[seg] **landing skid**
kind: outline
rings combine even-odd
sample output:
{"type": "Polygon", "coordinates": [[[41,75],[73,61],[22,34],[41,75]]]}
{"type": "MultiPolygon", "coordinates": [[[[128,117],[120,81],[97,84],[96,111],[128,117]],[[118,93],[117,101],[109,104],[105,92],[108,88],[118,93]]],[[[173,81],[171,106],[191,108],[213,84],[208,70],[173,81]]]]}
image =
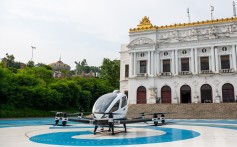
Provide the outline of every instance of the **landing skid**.
{"type": "MultiPolygon", "coordinates": [[[[112,132],[108,130],[105,130],[101,131],[97,131],[96,134],[93,135],[103,135],[107,136],[108,135],[112,135],[112,132]]],[[[129,132],[125,132],[124,130],[116,130],[115,132],[114,130],[114,135],[120,134],[124,133],[124,134],[129,132]]]]}
{"type": "MultiPolygon", "coordinates": [[[[125,134],[127,131],[127,129],[126,124],[123,124],[124,128],[124,131],[118,131],[114,129],[116,127],[112,124],[109,124],[109,130],[108,128],[107,132],[109,132],[113,135],[117,134],[118,133],[124,132],[125,134]]],[[[94,135],[95,135],[100,132],[101,133],[102,132],[106,132],[106,130],[105,131],[103,126],[101,129],[101,131],[97,132],[98,126],[95,126],[94,131],[94,135]]]]}

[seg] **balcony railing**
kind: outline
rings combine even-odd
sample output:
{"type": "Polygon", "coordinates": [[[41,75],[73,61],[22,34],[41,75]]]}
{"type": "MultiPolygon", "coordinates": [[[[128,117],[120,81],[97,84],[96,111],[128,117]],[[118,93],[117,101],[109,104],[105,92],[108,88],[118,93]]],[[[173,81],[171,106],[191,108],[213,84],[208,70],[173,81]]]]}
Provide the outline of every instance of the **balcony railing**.
{"type": "Polygon", "coordinates": [[[183,71],[179,72],[179,75],[191,75],[192,74],[191,71],[183,71]]]}
{"type": "Polygon", "coordinates": [[[201,74],[211,74],[214,73],[210,70],[201,70],[201,74]]]}
{"type": "Polygon", "coordinates": [[[138,72],[137,77],[148,77],[148,74],[146,73],[139,73],[138,72]]]}
{"type": "Polygon", "coordinates": [[[223,73],[233,73],[235,71],[232,69],[220,69],[220,71],[218,72],[223,73]]]}
{"type": "Polygon", "coordinates": [[[161,76],[171,76],[173,74],[170,72],[163,72],[162,71],[161,76]]]}

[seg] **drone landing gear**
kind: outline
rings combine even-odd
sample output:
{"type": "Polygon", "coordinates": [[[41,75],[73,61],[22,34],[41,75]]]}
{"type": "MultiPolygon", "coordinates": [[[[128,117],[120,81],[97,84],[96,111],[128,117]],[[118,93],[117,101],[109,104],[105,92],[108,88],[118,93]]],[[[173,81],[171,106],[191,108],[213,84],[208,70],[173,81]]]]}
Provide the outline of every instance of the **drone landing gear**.
{"type": "Polygon", "coordinates": [[[113,122],[109,122],[109,130],[112,130],[112,135],[115,135],[114,131],[114,127],[113,122]]]}
{"type": "Polygon", "coordinates": [[[60,120],[55,120],[55,122],[54,126],[58,125],[59,121],[60,120]]]}
{"type": "Polygon", "coordinates": [[[126,125],[127,124],[123,124],[125,130],[125,134],[127,132],[126,125]]]}
{"type": "Polygon", "coordinates": [[[95,126],[94,131],[94,135],[96,135],[96,131],[98,127],[99,126],[95,126]]]}

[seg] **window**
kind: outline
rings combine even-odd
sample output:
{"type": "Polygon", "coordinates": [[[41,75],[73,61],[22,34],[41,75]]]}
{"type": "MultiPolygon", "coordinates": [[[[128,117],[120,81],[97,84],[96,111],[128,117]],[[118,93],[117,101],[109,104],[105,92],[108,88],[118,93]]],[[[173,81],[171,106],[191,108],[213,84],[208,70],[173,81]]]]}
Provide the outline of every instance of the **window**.
{"type": "Polygon", "coordinates": [[[181,61],[181,70],[184,71],[189,71],[189,58],[182,58],[181,61]]]}
{"type": "Polygon", "coordinates": [[[227,51],[227,47],[222,47],[222,51],[227,51]]]}
{"type": "Polygon", "coordinates": [[[209,57],[202,57],[200,58],[201,66],[201,70],[209,70],[209,57]]]}
{"type": "Polygon", "coordinates": [[[145,61],[140,61],[140,73],[146,73],[147,66],[147,62],[145,61]]]}
{"type": "Polygon", "coordinates": [[[221,69],[230,69],[230,64],[229,55],[225,55],[221,56],[221,69]]]}
{"type": "Polygon", "coordinates": [[[125,77],[129,77],[129,65],[125,65],[125,77]]]}
{"type": "Polygon", "coordinates": [[[110,112],[114,112],[118,110],[119,108],[120,101],[121,100],[117,101],[113,107],[111,108],[110,112]]]}
{"type": "Polygon", "coordinates": [[[97,100],[94,107],[96,112],[103,112],[101,113],[105,112],[112,102],[117,96],[117,93],[110,93],[103,95],[97,99],[97,100]]]}
{"type": "Polygon", "coordinates": [[[164,52],[164,56],[167,56],[168,54],[168,52],[164,52]]]}
{"type": "Polygon", "coordinates": [[[187,52],[188,51],[184,50],[183,49],[182,54],[187,54],[187,52]]]}
{"type": "Polygon", "coordinates": [[[145,55],[146,54],[142,53],[141,52],[140,57],[144,57],[145,55]]]}
{"type": "Polygon", "coordinates": [[[125,95],[123,98],[122,96],[122,103],[121,108],[122,108],[127,105],[127,99],[125,95]]]}
{"type": "Polygon", "coordinates": [[[203,48],[202,51],[202,53],[206,53],[207,52],[206,48],[203,48]]]}
{"type": "Polygon", "coordinates": [[[170,72],[170,59],[166,59],[164,60],[163,61],[163,72],[170,72]]]}

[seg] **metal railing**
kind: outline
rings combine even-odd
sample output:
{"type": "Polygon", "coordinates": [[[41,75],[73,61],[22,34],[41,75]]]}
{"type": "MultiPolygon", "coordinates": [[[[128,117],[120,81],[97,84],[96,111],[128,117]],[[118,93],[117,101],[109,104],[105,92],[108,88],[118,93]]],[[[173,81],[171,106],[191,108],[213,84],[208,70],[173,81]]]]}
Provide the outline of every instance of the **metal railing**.
{"type": "Polygon", "coordinates": [[[211,74],[214,73],[210,70],[201,70],[201,74],[211,74]]]}
{"type": "Polygon", "coordinates": [[[173,74],[170,72],[163,72],[162,71],[161,76],[171,76],[173,74]]]}
{"type": "Polygon", "coordinates": [[[183,71],[179,72],[179,75],[191,75],[193,73],[190,71],[183,71]]]}

